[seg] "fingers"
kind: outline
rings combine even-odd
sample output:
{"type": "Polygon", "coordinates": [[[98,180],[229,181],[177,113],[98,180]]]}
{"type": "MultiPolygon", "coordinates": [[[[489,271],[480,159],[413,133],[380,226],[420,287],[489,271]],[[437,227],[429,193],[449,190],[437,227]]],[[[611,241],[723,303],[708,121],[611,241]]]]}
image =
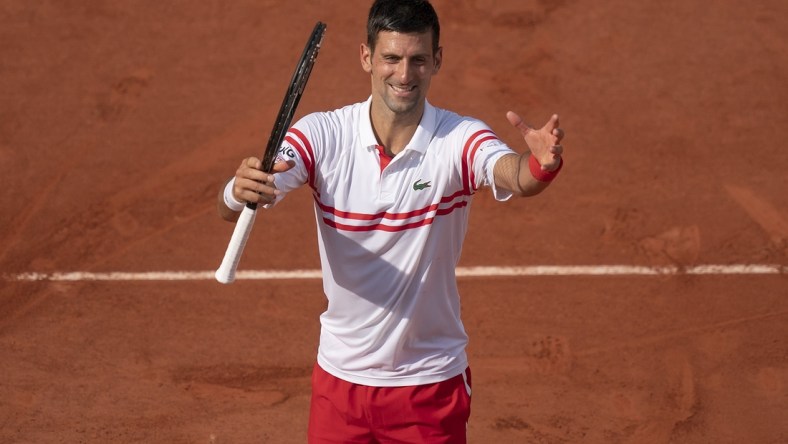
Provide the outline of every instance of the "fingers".
{"type": "Polygon", "coordinates": [[[289,170],[295,166],[295,161],[291,160],[277,160],[273,167],[273,172],[276,173],[284,172],[289,170]]]}
{"type": "Polygon", "coordinates": [[[565,134],[563,130],[560,128],[555,128],[552,130],[552,134],[556,137],[556,143],[560,143],[560,142],[563,138],[565,134]]]}
{"type": "Polygon", "coordinates": [[[262,166],[262,163],[260,159],[254,157],[250,157],[243,160],[242,159],[241,166],[238,168],[245,168],[243,167],[251,168],[259,170],[261,170],[262,166]]]}
{"type": "Polygon", "coordinates": [[[564,132],[559,126],[559,116],[554,113],[542,129],[546,132],[555,137],[554,144],[559,144],[564,136],[564,132]]]}
{"type": "Polygon", "coordinates": [[[237,200],[260,204],[266,204],[274,202],[277,196],[281,193],[275,186],[273,182],[273,175],[269,180],[263,181],[255,181],[247,179],[236,179],[233,189],[234,196],[237,200]]]}
{"type": "Polygon", "coordinates": [[[512,111],[507,111],[506,116],[509,121],[513,126],[517,127],[524,123],[521,117],[517,114],[512,111]]]}
{"type": "Polygon", "coordinates": [[[559,126],[560,123],[558,114],[553,114],[544,126],[537,130],[532,128],[526,124],[520,116],[510,110],[506,116],[510,123],[521,131],[529,150],[536,160],[537,159],[543,170],[548,171],[552,171],[560,167],[564,149],[561,142],[565,135],[564,131],[559,126]]]}
{"type": "Polygon", "coordinates": [[[519,115],[509,110],[506,115],[508,121],[515,127],[519,129],[523,135],[532,130],[523,120],[519,115]]]}
{"type": "Polygon", "coordinates": [[[558,128],[559,126],[559,117],[557,114],[553,114],[548,122],[546,126],[551,129],[558,128]]]}
{"type": "MultiPolygon", "coordinates": [[[[556,137],[554,142],[557,146],[563,138],[565,133],[559,126],[559,117],[557,114],[553,114],[543,128],[545,132],[556,137]]],[[[508,122],[522,131],[523,135],[534,130],[529,126],[528,126],[520,116],[514,112],[508,111],[506,115],[508,122]]]]}
{"type": "MultiPolygon", "coordinates": [[[[239,201],[244,201],[252,203],[265,204],[272,203],[281,192],[277,190],[274,184],[274,175],[264,172],[260,170],[261,164],[259,159],[251,157],[243,160],[236,172],[233,193],[234,197],[239,201]]],[[[292,168],[292,166],[288,166],[286,162],[282,162],[286,165],[278,167],[283,171],[292,168]]]]}

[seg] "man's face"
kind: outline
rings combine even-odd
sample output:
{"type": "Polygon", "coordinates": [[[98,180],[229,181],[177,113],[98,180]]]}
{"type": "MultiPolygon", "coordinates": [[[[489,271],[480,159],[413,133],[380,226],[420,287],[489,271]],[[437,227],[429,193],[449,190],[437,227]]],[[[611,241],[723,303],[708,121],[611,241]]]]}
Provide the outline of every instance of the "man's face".
{"type": "Polygon", "coordinates": [[[432,44],[432,31],[421,33],[403,33],[383,31],[378,34],[378,38],[374,52],[365,43],[361,45],[361,62],[363,69],[371,75],[373,103],[377,109],[391,112],[396,118],[412,113],[418,113],[419,119],[423,109],[423,105],[433,76],[437,73],[441,65],[442,53],[441,47],[434,54],[432,44]]]}

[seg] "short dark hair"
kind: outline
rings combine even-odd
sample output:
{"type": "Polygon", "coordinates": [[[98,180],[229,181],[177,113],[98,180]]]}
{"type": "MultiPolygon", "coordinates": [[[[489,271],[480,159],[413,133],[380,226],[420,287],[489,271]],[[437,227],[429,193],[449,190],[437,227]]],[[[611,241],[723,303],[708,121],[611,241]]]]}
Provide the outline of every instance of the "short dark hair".
{"type": "Polygon", "coordinates": [[[370,10],[367,25],[367,43],[373,52],[377,42],[379,32],[384,31],[404,33],[420,33],[432,30],[433,53],[439,49],[440,27],[436,12],[428,0],[375,0],[370,10]]]}

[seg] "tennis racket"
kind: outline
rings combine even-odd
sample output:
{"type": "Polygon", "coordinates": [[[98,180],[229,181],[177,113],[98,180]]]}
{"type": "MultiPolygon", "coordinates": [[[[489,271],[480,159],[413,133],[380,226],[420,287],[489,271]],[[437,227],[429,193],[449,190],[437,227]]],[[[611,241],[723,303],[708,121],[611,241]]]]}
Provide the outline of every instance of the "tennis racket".
{"type": "MultiPolygon", "coordinates": [[[[290,126],[296,109],[305,88],[319,51],[326,28],[324,23],[318,21],[312,32],[300,58],[281,106],[262,159],[262,170],[271,173],[279,149],[290,126]]],[[[231,238],[221,264],[215,273],[216,280],[224,284],[232,283],[235,279],[236,270],[256,217],[257,204],[247,203],[237,221],[231,238]]]]}

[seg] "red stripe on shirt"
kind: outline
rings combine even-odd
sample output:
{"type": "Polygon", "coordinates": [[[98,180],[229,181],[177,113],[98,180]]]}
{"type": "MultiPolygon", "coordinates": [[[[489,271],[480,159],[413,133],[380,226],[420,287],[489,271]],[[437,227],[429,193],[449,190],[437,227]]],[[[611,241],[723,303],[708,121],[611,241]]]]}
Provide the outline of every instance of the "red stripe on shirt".
{"type": "Polygon", "coordinates": [[[435,216],[403,225],[393,226],[380,223],[369,225],[362,225],[358,226],[339,223],[330,219],[323,217],[323,222],[329,226],[344,231],[360,232],[375,231],[397,232],[404,231],[432,224],[436,217],[450,214],[457,209],[466,207],[468,204],[467,200],[456,203],[450,207],[436,211],[435,216]]]}
{"type": "Polygon", "coordinates": [[[492,131],[488,129],[484,129],[476,132],[469,137],[463,148],[462,161],[462,177],[463,185],[468,193],[472,194],[476,187],[469,181],[470,177],[469,170],[472,174],[472,162],[469,167],[469,160],[473,161],[469,157],[470,152],[472,149],[473,143],[476,139],[476,138],[488,133],[494,135],[492,131]]]}
{"type": "MultiPolygon", "coordinates": [[[[480,139],[475,143],[470,155],[470,165],[473,165],[477,151],[481,144],[489,140],[495,140],[498,138],[494,135],[487,136],[480,139]]],[[[476,185],[475,176],[473,168],[470,168],[469,172],[470,174],[470,185],[474,193],[478,188],[476,185]]]]}
{"type": "Polygon", "coordinates": [[[311,145],[305,135],[295,128],[291,128],[285,138],[299,153],[308,171],[308,182],[310,187],[317,193],[317,189],[315,183],[315,171],[314,152],[311,145]]]}
{"type": "Polygon", "coordinates": [[[433,204],[423,208],[403,213],[396,213],[382,212],[373,214],[367,213],[361,213],[338,210],[321,202],[315,197],[316,204],[320,207],[322,211],[344,219],[367,220],[387,219],[392,220],[400,220],[418,216],[428,213],[437,209],[440,204],[450,202],[460,197],[470,195],[464,190],[460,190],[449,196],[442,197],[439,203],[433,204]]]}

